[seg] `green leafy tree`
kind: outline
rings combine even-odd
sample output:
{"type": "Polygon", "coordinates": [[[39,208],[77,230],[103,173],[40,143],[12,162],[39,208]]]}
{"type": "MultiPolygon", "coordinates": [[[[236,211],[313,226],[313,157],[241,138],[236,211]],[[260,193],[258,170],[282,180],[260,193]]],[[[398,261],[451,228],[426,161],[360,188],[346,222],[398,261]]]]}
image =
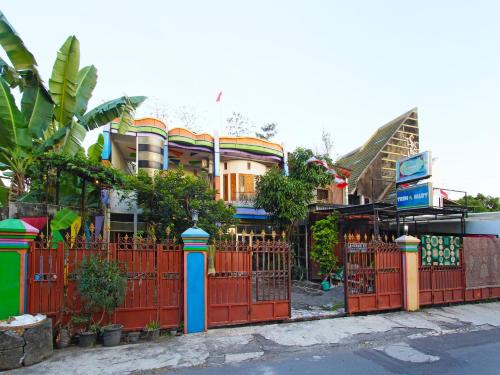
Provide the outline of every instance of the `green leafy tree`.
{"type": "MultiPolygon", "coordinates": [[[[300,147],[290,154],[288,159],[289,171],[289,177],[302,181],[307,184],[313,189],[329,185],[331,182],[331,176],[325,173],[324,168],[315,164],[306,164],[306,161],[312,157],[321,157],[314,154],[312,150],[300,147]]],[[[327,159],[325,160],[331,164],[331,160],[327,159]]]]}
{"type": "Polygon", "coordinates": [[[124,173],[110,166],[106,166],[100,162],[100,150],[102,145],[99,139],[96,144],[89,148],[89,157],[81,151],[74,155],[64,153],[48,152],[37,156],[29,168],[27,179],[30,184],[30,192],[19,198],[21,202],[43,203],[72,207],[81,213],[84,219],[89,208],[99,208],[101,203],[100,196],[101,189],[107,189],[112,188],[121,189],[128,185],[124,173]]]}
{"type": "Polygon", "coordinates": [[[305,218],[308,211],[308,205],[311,201],[313,196],[310,185],[300,180],[286,176],[277,168],[275,167],[266,172],[266,174],[257,180],[257,192],[255,206],[263,209],[268,213],[271,223],[280,230],[284,230],[289,232],[291,226],[297,221],[305,218]]]}
{"type": "Polygon", "coordinates": [[[82,148],[81,144],[87,131],[108,123],[115,118],[120,118],[120,129],[123,133],[132,123],[134,110],[146,99],[142,96],[130,97],[122,97],[102,104],[87,112],[87,106],[97,82],[97,69],[91,65],[80,69],[80,47],[78,39],[74,36],[69,36],[58,52],[49,83],[50,90],[46,89],[38,72],[36,60],[4,15],[0,11],[0,44],[5,51],[12,66],[0,58],[0,128],[2,132],[0,139],[0,170],[8,172],[3,174],[11,178],[11,200],[26,192],[26,174],[36,155],[50,149],[74,155],[82,148]],[[19,109],[11,90],[18,87],[21,94],[21,105],[19,109]]]}
{"type": "Polygon", "coordinates": [[[337,214],[332,214],[326,218],[317,221],[311,226],[313,242],[311,252],[311,259],[319,263],[321,275],[327,280],[338,266],[338,260],[334,253],[334,248],[338,241],[338,218],[337,214]]]}
{"type": "Polygon", "coordinates": [[[457,203],[463,206],[467,205],[470,210],[474,212],[489,212],[500,211],[500,198],[498,197],[489,196],[478,193],[475,197],[471,196],[467,197],[466,201],[465,197],[458,200],[457,203]]]}
{"type": "Polygon", "coordinates": [[[129,176],[129,187],[136,192],[138,205],[143,209],[142,217],[148,224],[158,238],[163,237],[165,228],[170,227],[174,234],[178,236],[184,231],[193,225],[192,218],[193,210],[199,213],[198,226],[208,232],[213,239],[218,235],[219,227],[225,233],[229,227],[237,223],[237,219],[234,218],[235,208],[226,206],[222,200],[215,201],[215,192],[204,178],[195,176],[186,175],[182,167],[174,170],[158,171],[152,178],[145,172],[140,170],[137,176],[129,176]]]}
{"type": "Polygon", "coordinates": [[[323,169],[316,165],[306,164],[307,159],[315,155],[310,149],[298,148],[289,156],[289,176],[285,176],[277,167],[273,168],[266,172],[266,174],[258,179],[257,184],[256,207],[264,209],[269,215],[271,223],[280,230],[284,230],[290,233],[290,229],[296,222],[305,218],[308,212],[308,206],[312,201],[314,197],[314,191],[317,187],[324,186],[330,183],[332,177],[325,173],[323,169]]]}

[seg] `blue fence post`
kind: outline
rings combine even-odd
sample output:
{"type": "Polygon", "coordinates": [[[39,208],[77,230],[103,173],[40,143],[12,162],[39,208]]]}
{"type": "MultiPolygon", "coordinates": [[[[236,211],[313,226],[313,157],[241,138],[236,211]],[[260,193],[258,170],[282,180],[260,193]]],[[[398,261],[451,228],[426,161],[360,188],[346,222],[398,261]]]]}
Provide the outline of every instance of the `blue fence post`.
{"type": "Polygon", "coordinates": [[[183,248],[184,252],[184,333],[190,333],[203,332],[207,330],[207,255],[209,234],[203,230],[197,227],[191,227],[181,234],[184,246],[183,248]]]}

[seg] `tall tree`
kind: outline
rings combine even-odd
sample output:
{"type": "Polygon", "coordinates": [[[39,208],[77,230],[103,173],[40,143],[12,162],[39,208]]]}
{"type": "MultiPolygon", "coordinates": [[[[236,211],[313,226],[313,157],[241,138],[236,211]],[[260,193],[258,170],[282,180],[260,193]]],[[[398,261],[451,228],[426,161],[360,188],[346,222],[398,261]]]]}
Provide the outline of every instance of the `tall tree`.
{"type": "Polygon", "coordinates": [[[246,136],[250,135],[252,130],[253,126],[247,117],[238,112],[233,112],[231,117],[227,118],[226,129],[227,134],[233,136],[246,136]]]}
{"type": "Polygon", "coordinates": [[[277,123],[273,122],[265,124],[260,128],[260,132],[256,132],[256,137],[260,138],[261,139],[269,140],[275,137],[277,133],[277,123]]]}
{"type": "Polygon", "coordinates": [[[277,229],[289,232],[292,225],[297,221],[305,218],[308,211],[308,205],[311,201],[313,197],[310,185],[301,180],[285,176],[277,167],[273,167],[257,180],[257,194],[255,204],[256,208],[263,208],[267,213],[272,223],[277,229]]]}
{"type": "Polygon", "coordinates": [[[279,229],[289,232],[291,228],[296,222],[305,218],[308,211],[308,206],[313,200],[315,188],[329,184],[332,177],[325,173],[323,169],[316,165],[306,164],[306,160],[315,155],[310,149],[298,148],[289,156],[289,175],[285,176],[278,168],[272,168],[257,180],[257,193],[255,206],[263,209],[269,214],[271,222],[279,229]]]}

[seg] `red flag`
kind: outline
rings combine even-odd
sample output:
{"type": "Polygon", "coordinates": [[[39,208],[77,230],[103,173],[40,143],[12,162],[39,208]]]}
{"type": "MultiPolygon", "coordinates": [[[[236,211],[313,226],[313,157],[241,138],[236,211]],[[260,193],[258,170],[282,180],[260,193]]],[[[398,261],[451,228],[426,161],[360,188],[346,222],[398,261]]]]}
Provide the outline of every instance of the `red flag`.
{"type": "Polygon", "coordinates": [[[447,199],[449,199],[448,193],[444,190],[442,189],[440,189],[440,192],[441,196],[447,199]]]}
{"type": "Polygon", "coordinates": [[[222,92],[221,90],[217,96],[216,101],[218,104],[221,100],[222,92]]]}

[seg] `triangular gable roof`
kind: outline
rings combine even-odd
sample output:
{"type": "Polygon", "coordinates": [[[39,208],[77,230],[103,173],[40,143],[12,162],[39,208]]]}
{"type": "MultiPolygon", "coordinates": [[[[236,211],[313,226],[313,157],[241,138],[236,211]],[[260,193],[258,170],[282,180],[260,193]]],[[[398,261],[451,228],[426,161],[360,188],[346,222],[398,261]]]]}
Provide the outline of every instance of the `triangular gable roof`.
{"type": "Polygon", "coordinates": [[[349,183],[349,193],[352,193],[356,188],[358,180],[388,142],[411,114],[417,112],[417,108],[414,108],[403,114],[377,129],[373,135],[360,147],[341,157],[337,162],[340,165],[344,166],[352,171],[348,181],[349,183]]]}

